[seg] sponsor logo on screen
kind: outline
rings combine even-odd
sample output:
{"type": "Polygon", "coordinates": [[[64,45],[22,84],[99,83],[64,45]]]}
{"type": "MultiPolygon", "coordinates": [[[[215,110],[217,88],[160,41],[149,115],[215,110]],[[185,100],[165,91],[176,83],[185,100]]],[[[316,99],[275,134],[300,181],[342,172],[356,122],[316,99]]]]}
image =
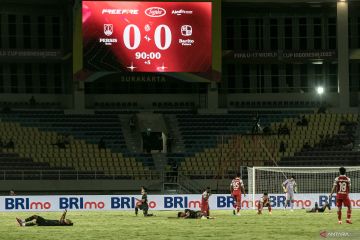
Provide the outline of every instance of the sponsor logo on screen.
{"type": "Polygon", "coordinates": [[[104,43],[106,45],[113,45],[111,44],[116,43],[118,42],[116,38],[100,38],[99,41],[100,43],[104,43]]]}
{"type": "Polygon", "coordinates": [[[179,39],[179,44],[181,44],[183,46],[191,46],[196,42],[192,39],[179,39]]]}
{"type": "Polygon", "coordinates": [[[161,17],[165,15],[166,15],[166,10],[162,8],[158,7],[150,7],[145,10],[145,14],[150,17],[161,17]]]}
{"type": "Polygon", "coordinates": [[[139,10],[137,9],[103,9],[102,12],[103,16],[104,14],[117,15],[135,15],[139,14],[139,10]]]}
{"type": "Polygon", "coordinates": [[[107,36],[111,36],[113,33],[113,24],[104,24],[104,34],[107,36]]]}
{"type": "MultiPolygon", "coordinates": [[[[118,39],[116,38],[99,38],[99,42],[102,43],[106,44],[104,45],[109,45],[109,46],[113,44],[113,43],[117,43],[118,41],[118,39]]],[[[104,24],[104,26],[103,31],[106,36],[111,36],[113,33],[113,24],[104,24]]]]}
{"type": "Polygon", "coordinates": [[[151,26],[148,24],[147,23],[144,27],[144,29],[147,33],[148,32],[151,30],[151,26]]]}
{"type": "Polygon", "coordinates": [[[172,13],[173,15],[177,15],[180,16],[184,14],[185,15],[189,15],[193,14],[193,11],[191,10],[187,10],[181,9],[179,10],[173,10],[172,13]]]}
{"type": "Polygon", "coordinates": [[[192,34],[192,26],[188,25],[183,25],[181,28],[181,32],[182,36],[191,36],[192,34]]]}

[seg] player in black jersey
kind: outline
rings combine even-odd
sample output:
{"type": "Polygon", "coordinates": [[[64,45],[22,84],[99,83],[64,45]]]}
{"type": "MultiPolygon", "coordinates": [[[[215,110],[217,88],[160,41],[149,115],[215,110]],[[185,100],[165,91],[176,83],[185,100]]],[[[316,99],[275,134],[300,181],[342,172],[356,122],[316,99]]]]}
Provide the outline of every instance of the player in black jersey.
{"type": "Polygon", "coordinates": [[[18,218],[16,218],[17,221],[21,227],[36,226],[73,226],[73,222],[69,219],[65,219],[65,218],[67,211],[68,210],[65,210],[62,215],[60,219],[61,220],[52,220],[46,219],[40,216],[36,215],[34,215],[24,220],[22,220],[18,218]]]}
{"type": "Polygon", "coordinates": [[[202,217],[203,215],[204,214],[200,211],[196,211],[188,209],[184,209],[186,210],[183,212],[178,212],[178,218],[188,218],[197,219],[202,217]]]}
{"type": "Polygon", "coordinates": [[[191,219],[214,219],[213,217],[205,216],[203,212],[201,211],[196,211],[189,209],[185,209],[184,212],[178,212],[177,216],[178,218],[191,219]]]}
{"type": "Polygon", "coordinates": [[[330,211],[331,209],[329,203],[326,202],[326,204],[320,208],[319,207],[317,202],[315,202],[315,207],[310,210],[306,211],[309,213],[324,212],[325,212],[325,211],[327,207],[330,211]]]}
{"type": "Polygon", "coordinates": [[[139,209],[142,210],[145,217],[152,216],[153,216],[153,214],[149,214],[148,211],[149,208],[148,203],[147,194],[147,190],[146,188],[142,186],[141,188],[141,192],[142,198],[140,199],[135,199],[139,202],[136,203],[135,212],[136,216],[138,215],[138,211],[139,209]]]}

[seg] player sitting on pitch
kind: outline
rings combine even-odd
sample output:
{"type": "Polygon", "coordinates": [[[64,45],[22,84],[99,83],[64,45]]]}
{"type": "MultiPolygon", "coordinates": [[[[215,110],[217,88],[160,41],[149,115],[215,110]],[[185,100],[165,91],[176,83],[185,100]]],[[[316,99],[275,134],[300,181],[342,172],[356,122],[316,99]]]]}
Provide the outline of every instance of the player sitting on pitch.
{"type": "Polygon", "coordinates": [[[65,218],[67,211],[68,210],[65,210],[62,215],[60,219],[61,220],[49,220],[37,215],[34,215],[24,220],[22,220],[18,218],[16,218],[17,221],[21,227],[36,226],[73,226],[73,222],[69,219],[65,219],[65,218]]]}
{"type": "Polygon", "coordinates": [[[190,219],[200,219],[204,217],[205,218],[210,219],[214,219],[214,218],[207,216],[207,217],[203,215],[204,214],[200,211],[196,211],[188,209],[185,209],[184,212],[178,212],[178,213],[177,217],[179,218],[190,219]]]}
{"type": "Polygon", "coordinates": [[[272,210],[268,195],[268,193],[264,193],[262,197],[261,197],[259,202],[258,205],[258,214],[262,214],[262,211],[264,207],[268,207],[269,214],[272,214],[272,210]]]}
{"type": "Polygon", "coordinates": [[[326,204],[320,208],[319,207],[317,202],[315,202],[315,207],[311,209],[306,211],[308,213],[325,212],[325,211],[327,207],[330,211],[331,209],[331,208],[328,202],[326,202],[326,204]]]}
{"type": "Polygon", "coordinates": [[[149,208],[148,203],[147,194],[147,190],[146,188],[142,186],[141,189],[141,193],[142,197],[141,201],[140,199],[135,199],[139,202],[136,203],[135,212],[136,216],[138,215],[138,211],[139,209],[142,210],[145,217],[152,216],[153,216],[153,214],[149,214],[148,211],[149,208]]]}

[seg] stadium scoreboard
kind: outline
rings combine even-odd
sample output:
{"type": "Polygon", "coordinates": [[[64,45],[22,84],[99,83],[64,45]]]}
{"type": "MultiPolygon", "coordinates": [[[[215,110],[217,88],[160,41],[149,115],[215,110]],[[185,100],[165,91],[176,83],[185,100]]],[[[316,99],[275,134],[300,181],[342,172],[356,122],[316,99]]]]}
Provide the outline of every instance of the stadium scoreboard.
{"type": "Polygon", "coordinates": [[[212,71],[212,2],[159,2],[113,1],[82,1],[83,62],[86,69],[98,71],[143,72],[190,72],[195,73],[208,72],[212,71]]]}

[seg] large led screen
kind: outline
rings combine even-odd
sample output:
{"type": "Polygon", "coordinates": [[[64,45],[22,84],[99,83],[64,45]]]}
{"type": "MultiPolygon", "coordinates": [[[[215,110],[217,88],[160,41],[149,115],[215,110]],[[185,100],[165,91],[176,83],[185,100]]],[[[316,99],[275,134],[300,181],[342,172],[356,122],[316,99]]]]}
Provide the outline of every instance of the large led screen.
{"type": "Polygon", "coordinates": [[[212,27],[211,10],[211,2],[143,2],[121,1],[83,1],[82,10],[83,54],[84,68],[95,71],[147,72],[211,72],[212,55],[211,51],[212,47],[211,31],[212,27]]]}

